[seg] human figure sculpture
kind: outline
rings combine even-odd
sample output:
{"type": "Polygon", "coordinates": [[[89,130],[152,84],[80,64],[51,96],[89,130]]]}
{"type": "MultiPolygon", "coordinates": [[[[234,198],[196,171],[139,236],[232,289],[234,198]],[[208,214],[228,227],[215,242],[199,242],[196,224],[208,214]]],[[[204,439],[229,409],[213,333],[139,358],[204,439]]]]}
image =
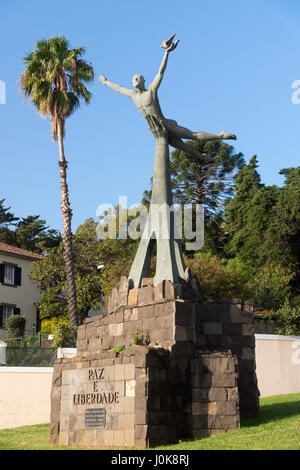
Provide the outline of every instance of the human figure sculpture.
{"type": "Polygon", "coordinates": [[[178,41],[173,42],[174,34],[168,40],[163,42],[161,47],[166,50],[158,73],[147,90],[145,86],[145,81],[142,75],[137,74],[133,76],[133,85],[136,89],[127,89],[106,79],[104,75],[99,76],[99,80],[114,90],[126,96],[130,97],[147,122],[149,129],[156,139],[151,202],[148,217],[136,255],[131,267],[128,279],[130,288],[140,287],[144,277],[149,277],[151,257],[155,242],[157,247],[156,266],[156,271],[154,279],[154,286],[165,279],[177,284],[184,276],[185,268],[182,254],[180,236],[178,235],[175,217],[171,209],[173,204],[171,186],[169,152],[169,145],[184,151],[191,157],[207,162],[212,162],[213,158],[201,152],[191,144],[183,141],[182,139],[201,141],[220,139],[236,139],[235,135],[224,132],[217,134],[212,134],[204,132],[193,132],[188,129],[178,125],[176,121],[165,118],[161,110],[157,94],[158,89],[162,81],[166,67],[169,53],[177,47],[178,41]],[[161,218],[159,211],[163,209],[161,218]]]}
{"type": "Polygon", "coordinates": [[[99,78],[100,81],[114,90],[132,99],[137,108],[146,120],[149,128],[155,138],[162,134],[166,135],[170,145],[185,152],[190,156],[194,158],[199,158],[203,161],[212,161],[212,159],[192,145],[185,142],[181,139],[186,139],[198,141],[205,141],[219,139],[236,139],[236,135],[222,131],[218,134],[214,134],[203,132],[194,132],[177,124],[175,120],[165,118],[162,112],[159,102],[157,94],[158,89],[162,81],[167,64],[169,53],[177,47],[179,40],[172,42],[175,35],[172,35],[168,40],[163,42],[161,47],[165,49],[165,53],[157,75],[147,90],[145,87],[145,80],[143,76],[137,73],[133,77],[132,82],[135,89],[129,89],[121,86],[110,81],[102,74],[99,78]]]}

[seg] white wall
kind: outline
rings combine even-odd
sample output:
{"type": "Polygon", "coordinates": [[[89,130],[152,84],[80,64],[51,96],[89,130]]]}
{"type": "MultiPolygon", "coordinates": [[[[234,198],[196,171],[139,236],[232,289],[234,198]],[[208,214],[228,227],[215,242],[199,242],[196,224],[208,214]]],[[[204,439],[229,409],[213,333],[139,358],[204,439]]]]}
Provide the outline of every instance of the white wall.
{"type": "Polygon", "coordinates": [[[51,404],[50,399],[52,379],[53,368],[25,367],[0,367],[0,429],[12,428],[21,426],[45,423],[50,423],[50,412],[51,404]]]}
{"type": "Polygon", "coordinates": [[[283,394],[296,393],[300,393],[300,336],[289,336],[269,335],[255,334],[256,342],[256,370],[261,397],[283,394]]]}

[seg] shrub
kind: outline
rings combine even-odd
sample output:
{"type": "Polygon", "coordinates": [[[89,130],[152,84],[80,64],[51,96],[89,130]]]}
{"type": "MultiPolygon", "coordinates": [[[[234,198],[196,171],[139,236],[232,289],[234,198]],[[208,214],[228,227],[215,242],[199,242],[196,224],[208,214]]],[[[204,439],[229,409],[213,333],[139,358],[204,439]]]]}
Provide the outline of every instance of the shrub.
{"type": "Polygon", "coordinates": [[[54,347],[76,347],[77,333],[77,327],[72,327],[68,325],[61,324],[57,324],[54,330],[54,338],[53,343],[54,347]]]}
{"type": "Polygon", "coordinates": [[[283,335],[300,335],[300,307],[291,307],[289,303],[286,299],[286,301],[282,307],[276,311],[272,311],[267,313],[267,317],[275,322],[275,330],[276,334],[283,335]]]}
{"type": "Polygon", "coordinates": [[[134,336],[133,337],[133,344],[136,345],[142,345],[143,343],[143,336],[141,336],[141,330],[139,329],[137,329],[134,336]]]}
{"type": "Polygon", "coordinates": [[[193,275],[197,275],[205,296],[209,298],[216,299],[223,297],[228,298],[241,298],[245,300],[249,299],[249,294],[247,286],[247,280],[245,274],[235,269],[231,269],[221,260],[216,256],[208,258],[208,257],[197,254],[191,259],[185,258],[186,265],[190,267],[193,275]]]}
{"type": "Polygon", "coordinates": [[[57,325],[62,325],[69,326],[69,320],[63,317],[53,317],[51,318],[42,320],[41,328],[41,332],[44,333],[54,333],[57,325]]]}
{"type": "Polygon", "coordinates": [[[250,287],[252,292],[251,300],[253,301],[254,306],[263,309],[267,309],[278,310],[284,303],[286,298],[290,297],[291,291],[290,280],[296,275],[284,267],[277,265],[269,265],[263,267],[257,271],[250,283],[250,287]]]}
{"type": "Polygon", "coordinates": [[[8,330],[8,337],[11,338],[15,338],[24,336],[26,320],[23,316],[17,315],[16,315],[9,317],[6,321],[6,326],[8,330]]]}

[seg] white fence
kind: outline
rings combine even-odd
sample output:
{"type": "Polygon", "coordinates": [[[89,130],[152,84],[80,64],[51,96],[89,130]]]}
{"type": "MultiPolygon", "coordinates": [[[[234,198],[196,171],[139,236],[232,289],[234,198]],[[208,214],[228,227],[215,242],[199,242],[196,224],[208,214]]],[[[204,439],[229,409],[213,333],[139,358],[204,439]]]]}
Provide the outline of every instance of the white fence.
{"type": "Polygon", "coordinates": [[[10,428],[33,424],[48,423],[50,420],[50,400],[52,377],[53,368],[25,367],[5,367],[0,367],[0,429],[10,428]]]}
{"type": "Polygon", "coordinates": [[[300,393],[300,336],[289,336],[269,335],[255,334],[256,342],[256,370],[261,397],[283,394],[296,393],[300,393]]]}
{"type": "MultiPolygon", "coordinates": [[[[50,423],[51,399],[50,401],[53,367],[12,367],[0,366],[0,429],[5,429],[28,425],[46,423],[50,423]]],[[[72,348],[58,348],[58,357],[73,357],[76,353],[76,349],[72,348]]],[[[2,350],[2,364],[5,363],[5,348],[1,347],[0,354],[2,350]]]]}

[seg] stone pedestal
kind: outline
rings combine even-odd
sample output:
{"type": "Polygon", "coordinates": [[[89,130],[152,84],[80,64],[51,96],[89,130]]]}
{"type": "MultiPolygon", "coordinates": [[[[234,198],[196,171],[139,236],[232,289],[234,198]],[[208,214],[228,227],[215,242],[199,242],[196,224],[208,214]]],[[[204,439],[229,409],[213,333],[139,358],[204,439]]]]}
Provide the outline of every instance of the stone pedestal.
{"type": "Polygon", "coordinates": [[[108,447],[142,448],[185,439],[196,439],[239,428],[239,416],[254,416],[258,414],[258,392],[255,371],[255,346],[249,306],[239,303],[203,301],[200,287],[194,279],[188,279],[177,285],[165,280],[153,288],[152,279],[143,279],[141,288],[128,290],[127,280],[123,277],[110,296],[107,315],[90,318],[78,330],[77,353],[76,358],[56,360],[54,370],[52,392],[51,427],[51,443],[62,445],[104,448],[108,447]]]}

